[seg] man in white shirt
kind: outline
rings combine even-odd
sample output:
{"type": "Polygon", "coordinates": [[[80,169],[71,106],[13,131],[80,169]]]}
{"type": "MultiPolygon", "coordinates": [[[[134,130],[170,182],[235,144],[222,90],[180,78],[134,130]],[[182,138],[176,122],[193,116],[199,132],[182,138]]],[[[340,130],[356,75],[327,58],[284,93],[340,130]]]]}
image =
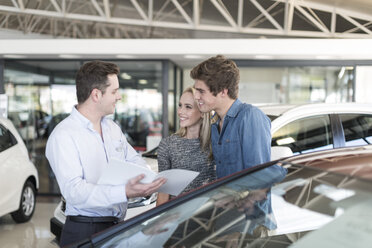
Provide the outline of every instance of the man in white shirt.
{"type": "Polygon", "coordinates": [[[145,162],[140,156],[128,143],[119,126],[106,116],[114,113],[116,101],[120,100],[118,76],[119,68],[116,64],[100,61],[93,61],[84,64],[76,74],[76,85],[78,104],[73,109],[70,115],[59,124],[53,131],[48,140],[46,148],[46,156],[57,179],[62,194],[66,201],[66,222],[62,232],[60,245],[64,246],[89,237],[93,234],[109,227],[124,219],[127,207],[127,198],[150,195],[167,181],[163,178],[148,184],[139,183],[145,175],[140,175],[130,180],[124,185],[101,185],[97,184],[98,179],[113,158],[146,166],[145,162]]]}

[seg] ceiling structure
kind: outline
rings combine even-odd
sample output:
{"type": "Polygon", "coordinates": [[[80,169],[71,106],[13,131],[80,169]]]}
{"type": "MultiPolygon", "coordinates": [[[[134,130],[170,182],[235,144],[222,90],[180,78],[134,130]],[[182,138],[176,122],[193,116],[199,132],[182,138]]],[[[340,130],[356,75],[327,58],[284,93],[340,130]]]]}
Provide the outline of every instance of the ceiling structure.
{"type": "Polygon", "coordinates": [[[260,38],[264,37],[271,38],[372,38],[372,1],[368,0],[257,0],[0,0],[0,29],[21,31],[26,34],[43,34],[58,38],[170,38],[260,38]]]}

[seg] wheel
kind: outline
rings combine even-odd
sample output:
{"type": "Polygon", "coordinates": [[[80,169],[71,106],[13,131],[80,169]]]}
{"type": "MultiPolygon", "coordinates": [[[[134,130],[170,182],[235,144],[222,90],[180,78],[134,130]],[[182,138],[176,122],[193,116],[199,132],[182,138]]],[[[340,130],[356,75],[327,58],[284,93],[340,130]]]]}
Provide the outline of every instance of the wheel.
{"type": "Polygon", "coordinates": [[[35,209],[36,197],[36,193],[35,186],[29,181],[27,181],[24,186],[22,191],[20,205],[18,210],[10,214],[15,222],[20,223],[26,222],[30,220],[33,214],[35,209]]]}

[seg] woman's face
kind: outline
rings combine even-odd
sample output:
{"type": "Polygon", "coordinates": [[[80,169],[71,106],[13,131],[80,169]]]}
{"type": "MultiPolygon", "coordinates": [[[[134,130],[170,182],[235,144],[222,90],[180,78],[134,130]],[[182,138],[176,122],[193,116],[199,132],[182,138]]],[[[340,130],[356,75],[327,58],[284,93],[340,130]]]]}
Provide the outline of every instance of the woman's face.
{"type": "Polygon", "coordinates": [[[192,93],[188,92],[184,93],[183,93],[180,99],[177,112],[180,120],[180,127],[190,127],[195,125],[199,125],[200,120],[202,116],[201,112],[199,110],[196,102],[192,93]]]}

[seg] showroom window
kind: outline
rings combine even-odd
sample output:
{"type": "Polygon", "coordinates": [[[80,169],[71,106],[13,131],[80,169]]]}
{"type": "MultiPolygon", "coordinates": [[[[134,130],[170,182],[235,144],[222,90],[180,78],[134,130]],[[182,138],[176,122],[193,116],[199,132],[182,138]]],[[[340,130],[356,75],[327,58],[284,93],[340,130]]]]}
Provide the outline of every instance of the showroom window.
{"type": "Polygon", "coordinates": [[[0,152],[4,151],[9,148],[15,145],[17,142],[15,138],[4,126],[0,125],[0,152]]]}
{"type": "Polygon", "coordinates": [[[311,117],[310,117],[294,121],[284,126],[277,131],[272,135],[272,142],[271,146],[286,146],[290,148],[295,155],[298,154],[306,153],[320,150],[331,149],[333,148],[333,138],[332,131],[330,125],[330,121],[328,115],[311,117]]]}
{"type": "Polygon", "coordinates": [[[354,93],[354,66],[311,66],[271,67],[258,67],[240,66],[239,98],[245,102],[258,104],[273,103],[298,104],[307,103],[327,102],[332,103],[345,102],[349,102],[353,101],[354,93]]]}
{"type": "Polygon", "coordinates": [[[345,114],[340,116],[345,136],[345,146],[354,146],[372,144],[372,115],[354,114],[345,114]]]}
{"type": "MultiPolygon", "coordinates": [[[[76,96],[75,75],[82,64],[87,61],[79,60],[5,60],[4,67],[4,87],[8,102],[8,116],[13,122],[25,143],[39,172],[40,178],[40,193],[59,193],[59,189],[44,153],[47,139],[56,125],[69,115],[73,107],[77,102],[76,96]]],[[[181,69],[168,60],[133,60],[129,61],[115,60],[120,69],[119,80],[121,99],[117,104],[115,112],[111,117],[121,127],[129,142],[138,152],[149,150],[157,146],[163,136],[173,132],[176,127],[174,103],[178,96],[181,85],[179,74],[181,69]],[[168,91],[169,100],[163,97],[163,90],[168,91]],[[167,108],[167,117],[164,122],[163,110],[167,108]],[[164,98],[170,106],[163,106],[164,98]],[[166,65],[167,70],[163,70],[166,65]]]]}

